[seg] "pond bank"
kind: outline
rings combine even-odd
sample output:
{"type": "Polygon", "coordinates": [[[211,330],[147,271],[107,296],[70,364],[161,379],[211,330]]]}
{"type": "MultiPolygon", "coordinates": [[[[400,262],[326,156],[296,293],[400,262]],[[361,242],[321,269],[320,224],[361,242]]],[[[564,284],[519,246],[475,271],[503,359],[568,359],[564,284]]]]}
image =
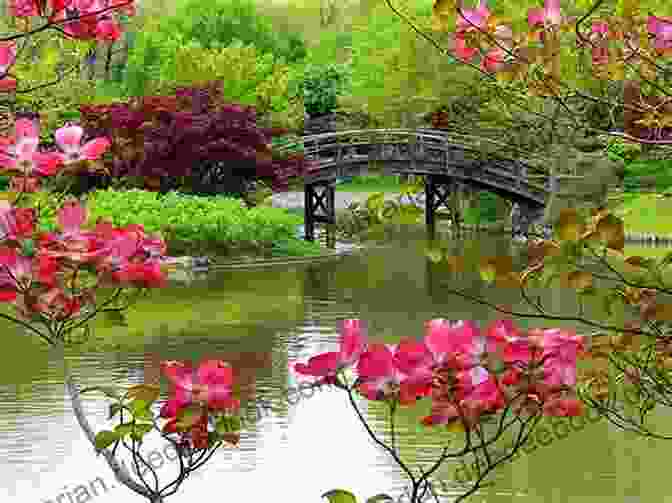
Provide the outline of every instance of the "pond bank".
{"type": "Polygon", "coordinates": [[[361,251],[365,248],[362,244],[337,242],[334,250],[325,250],[324,253],[316,256],[294,257],[241,257],[228,259],[223,257],[211,257],[205,256],[195,257],[187,256],[173,257],[165,262],[173,267],[166,274],[170,281],[188,283],[213,271],[222,270],[249,269],[264,267],[295,265],[305,265],[337,260],[361,251]]]}

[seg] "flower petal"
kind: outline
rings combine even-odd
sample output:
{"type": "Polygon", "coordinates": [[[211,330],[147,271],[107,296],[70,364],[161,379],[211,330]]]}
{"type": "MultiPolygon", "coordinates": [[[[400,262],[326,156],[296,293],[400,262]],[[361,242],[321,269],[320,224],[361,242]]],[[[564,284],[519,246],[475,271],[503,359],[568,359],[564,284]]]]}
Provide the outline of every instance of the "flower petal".
{"type": "Polygon", "coordinates": [[[82,158],[89,160],[93,160],[97,159],[105,152],[109,149],[111,143],[108,139],[104,138],[98,138],[88,142],[81,148],[80,153],[82,158]]]}
{"type": "Polygon", "coordinates": [[[81,226],[86,220],[87,214],[85,208],[76,201],[71,200],[65,202],[63,206],[59,209],[57,216],[57,222],[64,232],[69,233],[79,233],[81,230],[81,226]]]}
{"type": "Polygon", "coordinates": [[[67,154],[78,152],[80,148],[80,144],[83,133],[83,128],[79,126],[74,125],[72,126],[68,126],[57,129],[55,133],[56,144],[67,154]]]}
{"type": "Polygon", "coordinates": [[[384,344],[377,343],[371,345],[367,351],[362,354],[359,360],[357,368],[357,372],[359,376],[365,379],[388,377],[393,376],[395,370],[392,351],[384,344]]]}
{"type": "Polygon", "coordinates": [[[328,352],[310,358],[307,365],[302,363],[297,363],[294,367],[295,371],[301,374],[319,377],[324,377],[337,371],[340,360],[340,353],[334,352],[328,352]]]}

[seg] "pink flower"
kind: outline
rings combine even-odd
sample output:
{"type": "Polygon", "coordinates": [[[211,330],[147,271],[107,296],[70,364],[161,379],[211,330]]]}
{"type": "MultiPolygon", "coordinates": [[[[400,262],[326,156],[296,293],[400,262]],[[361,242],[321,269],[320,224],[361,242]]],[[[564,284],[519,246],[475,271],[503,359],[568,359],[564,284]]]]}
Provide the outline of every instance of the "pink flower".
{"type": "Polygon", "coordinates": [[[499,70],[504,66],[504,62],[508,53],[504,49],[500,48],[496,48],[489,51],[484,57],[481,63],[481,69],[489,73],[495,72],[499,70]]]}
{"type": "Polygon", "coordinates": [[[370,345],[367,351],[362,354],[359,360],[357,368],[358,379],[359,383],[358,388],[363,395],[370,400],[384,400],[390,396],[396,394],[400,389],[400,385],[406,376],[395,364],[395,346],[375,343],[370,345]]]}
{"type": "Polygon", "coordinates": [[[503,394],[494,375],[487,372],[481,367],[477,372],[472,371],[469,381],[464,386],[464,380],[461,380],[462,385],[457,396],[460,400],[460,404],[475,413],[493,412],[505,406],[505,402],[503,394]]]}
{"type": "Polygon", "coordinates": [[[655,34],[655,46],[658,51],[666,52],[672,49],[672,18],[666,17],[649,16],[647,23],[647,28],[650,33],[655,34]]]}
{"type": "Polygon", "coordinates": [[[162,372],[166,375],[173,385],[173,397],[164,404],[160,412],[160,417],[169,419],[162,429],[163,433],[174,433],[178,431],[178,416],[184,408],[194,405],[201,406],[201,413],[193,422],[188,430],[182,433],[182,440],[192,443],[195,448],[204,449],[208,447],[208,410],[217,411],[237,410],[240,406],[239,401],[232,398],[231,389],[233,381],[232,367],[220,360],[203,360],[196,372],[190,362],[166,361],[161,362],[162,372]]]}
{"type": "Polygon", "coordinates": [[[69,35],[75,38],[84,39],[95,38],[100,41],[111,40],[113,41],[118,39],[120,33],[117,26],[110,19],[109,11],[103,12],[107,6],[99,0],[58,0],[58,9],[55,5],[50,21],[57,23],[62,23],[63,30],[69,35]],[[91,14],[101,13],[69,21],[78,15],[91,14]]]}
{"type": "Polygon", "coordinates": [[[474,9],[461,9],[458,13],[458,18],[456,22],[456,30],[454,40],[454,56],[468,63],[479,53],[479,49],[467,46],[466,34],[470,32],[488,32],[494,36],[498,44],[487,52],[481,63],[481,68],[486,71],[491,72],[498,70],[503,63],[507,54],[506,49],[511,49],[513,34],[511,28],[500,24],[493,29],[488,24],[491,13],[487,7],[487,0],[481,0],[478,7],[474,9]]]}
{"type": "Polygon", "coordinates": [[[506,376],[506,384],[515,384],[522,373],[532,362],[543,362],[541,384],[552,389],[559,387],[573,387],[576,383],[576,365],[577,359],[585,350],[582,336],[578,336],[572,331],[561,329],[531,329],[527,335],[514,338],[505,349],[504,356],[504,361],[515,366],[506,376]]]}
{"type": "Polygon", "coordinates": [[[68,235],[79,234],[81,231],[81,225],[86,221],[87,213],[85,208],[75,200],[69,200],[64,203],[58,211],[57,218],[57,222],[61,229],[63,234],[68,235]]]}
{"type": "Polygon", "coordinates": [[[165,403],[160,412],[160,416],[166,418],[173,418],[184,408],[195,403],[205,405],[211,410],[220,410],[237,409],[240,405],[238,400],[233,399],[232,394],[233,374],[232,367],[220,360],[203,360],[196,371],[189,362],[165,361],[161,363],[162,371],[174,386],[174,396],[165,403]]]}
{"type": "Polygon", "coordinates": [[[43,154],[37,151],[39,140],[39,122],[27,119],[18,119],[15,123],[15,137],[3,140],[0,155],[0,163],[10,170],[17,171],[26,175],[38,174],[48,176],[53,175],[58,171],[61,161],[58,154],[52,153],[43,154]]]}
{"type": "Polygon", "coordinates": [[[582,337],[576,335],[573,331],[561,329],[531,329],[529,337],[537,339],[537,345],[542,348],[542,358],[544,362],[544,383],[552,387],[558,387],[567,386],[572,387],[576,385],[576,365],[579,354],[585,350],[582,337]]]}
{"type": "Polygon", "coordinates": [[[24,291],[31,286],[32,274],[32,259],[22,256],[17,253],[16,249],[3,246],[0,249],[0,301],[4,302],[16,300],[18,292],[24,291]]]}
{"type": "Polygon", "coordinates": [[[575,21],[576,17],[567,17],[562,14],[560,8],[560,0],[546,0],[543,8],[538,8],[528,9],[528,24],[532,27],[539,27],[538,36],[538,40],[544,42],[544,32],[557,30],[561,25],[575,21]]]}
{"type": "Polygon", "coordinates": [[[33,0],[10,0],[9,5],[10,11],[12,16],[21,17],[25,17],[38,16],[39,14],[37,7],[37,3],[33,0]]]}
{"type": "Polygon", "coordinates": [[[543,8],[534,8],[528,10],[528,24],[531,26],[536,26],[540,25],[548,27],[553,26],[558,26],[562,23],[563,17],[561,13],[559,0],[546,0],[543,8]]]}
{"type": "Polygon", "coordinates": [[[480,334],[474,323],[470,323],[469,331],[471,339],[470,343],[462,348],[462,370],[456,375],[459,383],[458,395],[461,400],[472,412],[489,411],[504,406],[504,398],[495,377],[486,366],[486,361],[493,355],[499,355],[506,342],[515,338],[517,331],[510,320],[499,320],[490,325],[484,335],[480,334]]]}
{"type": "Polygon", "coordinates": [[[470,31],[485,30],[488,19],[491,14],[487,6],[487,0],[480,0],[478,7],[473,9],[465,8],[458,9],[458,17],[456,23],[457,31],[470,31]]]}
{"type": "Polygon", "coordinates": [[[112,19],[108,17],[107,18],[103,17],[97,24],[95,33],[97,40],[114,42],[119,39],[121,35],[121,31],[118,24],[112,19]]]}
{"type": "MultiPolygon", "coordinates": [[[[609,26],[607,22],[598,20],[592,22],[591,32],[588,38],[591,45],[592,63],[593,66],[607,65],[610,59],[608,46],[606,45],[610,35],[609,26]]],[[[584,45],[579,38],[577,41],[577,46],[580,47],[584,45]]]]}
{"type": "Polygon", "coordinates": [[[476,364],[476,359],[487,353],[497,353],[504,341],[503,336],[496,327],[489,329],[485,336],[481,336],[479,328],[472,320],[462,320],[452,323],[443,319],[434,319],[427,323],[427,333],[424,340],[427,347],[433,355],[438,366],[446,365],[452,368],[463,369],[470,369],[476,364]]]}
{"type": "Polygon", "coordinates": [[[327,352],[310,358],[307,364],[297,363],[293,366],[297,373],[316,377],[333,378],[336,376],[337,372],[354,364],[363,352],[366,346],[366,337],[362,333],[363,329],[360,320],[356,319],[347,319],[343,323],[340,340],[340,350],[337,352],[327,352]]]}
{"type": "Polygon", "coordinates": [[[8,91],[15,90],[17,84],[16,80],[5,76],[16,59],[16,45],[12,40],[11,42],[0,42],[0,91],[8,91]]]}
{"type": "Polygon", "coordinates": [[[432,353],[424,343],[411,338],[405,338],[397,346],[393,357],[395,368],[399,369],[406,377],[405,382],[412,383],[431,385],[434,375],[433,370],[436,365],[436,361],[432,353]]]}
{"type": "Polygon", "coordinates": [[[107,138],[98,138],[85,143],[82,147],[81,142],[83,130],[80,126],[67,126],[59,129],[55,132],[56,143],[64,153],[62,154],[57,154],[64,164],[68,164],[84,160],[93,160],[97,159],[110,147],[111,143],[107,138]]]}
{"type": "Polygon", "coordinates": [[[460,59],[465,62],[470,62],[480,51],[476,48],[467,46],[466,38],[463,33],[457,32],[455,36],[454,43],[454,54],[456,58],[460,59]]]}
{"type": "Polygon", "coordinates": [[[16,241],[21,238],[28,238],[32,236],[35,228],[35,209],[31,208],[14,208],[6,201],[0,201],[0,240],[16,241]]]}
{"type": "Polygon", "coordinates": [[[73,262],[83,263],[93,261],[106,254],[108,250],[103,247],[102,242],[94,232],[81,229],[82,224],[86,221],[87,211],[77,200],[69,200],[64,203],[57,213],[57,222],[61,230],[60,234],[43,237],[40,244],[40,256],[51,259],[66,259],[73,262]]]}

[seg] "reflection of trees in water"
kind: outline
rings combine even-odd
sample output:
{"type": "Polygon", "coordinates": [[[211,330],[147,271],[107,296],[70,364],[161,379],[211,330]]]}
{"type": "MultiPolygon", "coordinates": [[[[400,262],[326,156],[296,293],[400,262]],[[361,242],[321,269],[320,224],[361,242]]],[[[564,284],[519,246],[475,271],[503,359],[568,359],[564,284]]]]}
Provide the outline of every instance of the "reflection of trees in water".
{"type": "Polygon", "coordinates": [[[305,271],[304,296],[316,299],[333,300],[336,292],[335,281],[337,270],[340,264],[337,262],[328,262],[320,264],[316,264],[308,266],[305,271]]]}

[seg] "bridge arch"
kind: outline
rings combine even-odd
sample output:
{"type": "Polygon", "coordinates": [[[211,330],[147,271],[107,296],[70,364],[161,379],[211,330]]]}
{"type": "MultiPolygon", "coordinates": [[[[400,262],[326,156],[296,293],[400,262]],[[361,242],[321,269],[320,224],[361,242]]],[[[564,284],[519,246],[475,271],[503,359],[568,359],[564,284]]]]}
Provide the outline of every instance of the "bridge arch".
{"type": "MultiPolygon", "coordinates": [[[[303,148],[304,157],[313,163],[304,177],[305,219],[306,240],[314,240],[315,223],[335,224],[335,183],[337,178],[368,173],[370,161],[380,165],[384,174],[420,175],[426,177],[425,198],[425,216],[427,229],[433,237],[435,230],[435,213],[442,205],[446,206],[449,194],[460,184],[495,193],[513,202],[512,221],[512,237],[527,236],[531,224],[542,220],[545,207],[552,194],[558,190],[558,178],[547,173],[540,160],[512,158],[502,154],[502,144],[478,137],[478,143],[474,145],[474,138],[430,129],[366,129],[325,133],[305,136],[280,148],[281,152],[303,148]]],[[[551,231],[545,226],[546,235],[551,231]]]]}

